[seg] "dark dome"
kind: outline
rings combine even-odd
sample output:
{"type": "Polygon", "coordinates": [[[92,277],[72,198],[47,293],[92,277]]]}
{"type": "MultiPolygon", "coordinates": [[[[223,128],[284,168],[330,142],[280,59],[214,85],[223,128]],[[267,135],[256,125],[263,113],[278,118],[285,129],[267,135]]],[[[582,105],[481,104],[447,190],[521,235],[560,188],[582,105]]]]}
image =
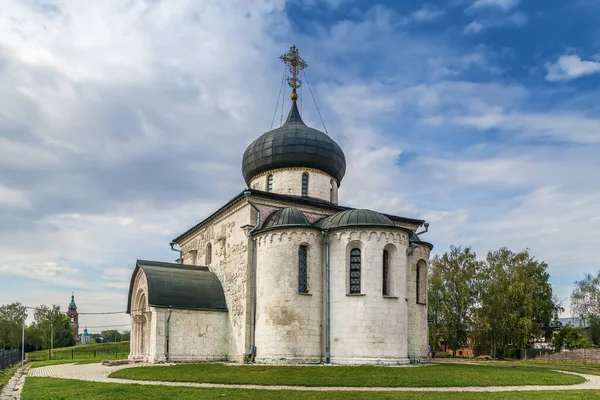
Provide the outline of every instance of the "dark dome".
{"type": "Polygon", "coordinates": [[[278,227],[289,226],[309,226],[311,225],[308,219],[302,212],[295,208],[284,208],[269,215],[265,221],[262,229],[278,227]]]}
{"type": "Polygon", "coordinates": [[[324,133],[305,125],[301,118],[295,101],[294,100],[286,122],[279,128],[266,132],[250,144],[243,155],[242,168],[243,177],[248,184],[253,177],[263,172],[277,168],[296,167],[314,168],[326,172],[332,176],[340,183],[345,174],[346,164],[344,153],[337,143],[324,133]]]}
{"type": "Polygon", "coordinates": [[[314,225],[324,229],[330,229],[338,227],[347,226],[394,226],[393,222],[386,216],[377,212],[370,210],[360,210],[357,209],[353,210],[349,210],[340,212],[324,218],[316,222],[314,225]]]}

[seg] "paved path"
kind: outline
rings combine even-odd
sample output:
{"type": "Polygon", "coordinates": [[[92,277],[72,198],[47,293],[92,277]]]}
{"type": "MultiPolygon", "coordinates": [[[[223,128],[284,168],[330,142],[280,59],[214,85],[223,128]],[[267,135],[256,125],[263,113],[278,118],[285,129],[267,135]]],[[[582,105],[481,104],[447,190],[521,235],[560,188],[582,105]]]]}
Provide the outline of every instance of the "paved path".
{"type": "Polygon", "coordinates": [[[0,392],[0,400],[17,400],[21,398],[21,394],[25,381],[27,371],[25,371],[25,374],[21,374],[20,368],[11,378],[8,383],[4,386],[0,392]]]}
{"type": "Polygon", "coordinates": [[[600,390],[600,376],[559,371],[583,377],[588,381],[584,383],[574,385],[536,386],[531,385],[525,386],[501,386],[479,387],[318,387],[284,386],[244,385],[198,383],[151,381],[145,381],[111,378],[107,378],[111,373],[119,369],[135,367],[141,364],[109,367],[98,364],[87,364],[81,365],[64,364],[30,369],[28,376],[35,377],[50,377],[109,383],[132,384],[210,388],[245,389],[276,390],[314,391],[388,391],[467,392],[494,392],[517,391],[568,390],[578,390],[591,389],[600,390]]]}

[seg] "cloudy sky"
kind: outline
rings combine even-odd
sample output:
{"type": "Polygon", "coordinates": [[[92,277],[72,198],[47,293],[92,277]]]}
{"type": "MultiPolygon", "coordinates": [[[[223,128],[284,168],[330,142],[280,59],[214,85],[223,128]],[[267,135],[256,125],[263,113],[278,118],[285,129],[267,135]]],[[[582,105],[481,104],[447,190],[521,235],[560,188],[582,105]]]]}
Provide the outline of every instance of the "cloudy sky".
{"type": "MultiPolygon", "coordinates": [[[[346,152],[348,170],[340,191],[341,204],[426,219],[432,224],[426,238],[442,253],[452,244],[472,247],[481,255],[505,245],[515,250],[529,248],[534,256],[548,263],[556,293],[567,299],[575,280],[600,268],[600,253],[596,252],[600,235],[600,26],[600,3],[595,0],[471,0],[374,2],[370,0],[168,0],[0,0],[0,304],[16,301],[29,305],[58,303],[65,309],[74,290],[80,312],[120,311],[126,308],[128,281],[137,258],[172,261],[178,256],[169,250],[169,242],[245,188],[240,167],[244,147],[282,117],[275,109],[284,67],[277,58],[295,43],[310,66],[306,72],[328,131],[346,152]]],[[[127,315],[81,316],[80,323],[97,332],[104,326],[128,324],[127,315]]],[[[307,87],[301,92],[304,121],[317,128],[322,126],[307,87]]]]}

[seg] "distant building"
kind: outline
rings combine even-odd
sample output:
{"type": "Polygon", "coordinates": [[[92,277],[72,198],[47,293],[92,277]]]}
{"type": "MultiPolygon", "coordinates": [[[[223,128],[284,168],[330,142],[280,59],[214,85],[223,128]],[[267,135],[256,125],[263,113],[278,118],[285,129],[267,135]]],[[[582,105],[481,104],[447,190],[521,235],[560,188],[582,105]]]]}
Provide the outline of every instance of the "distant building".
{"type": "Polygon", "coordinates": [[[87,328],[84,328],[83,334],[81,336],[81,343],[83,344],[87,344],[91,343],[92,340],[91,337],[88,332],[87,328]]]}
{"type": "Polygon", "coordinates": [[[76,342],[79,342],[81,339],[79,335],[78,313],[76,304],[74,300],[74,293],[72,292],[71,300],[68,306],[67,316],[70,318],[73,329],[74,335],[76,342]]]}

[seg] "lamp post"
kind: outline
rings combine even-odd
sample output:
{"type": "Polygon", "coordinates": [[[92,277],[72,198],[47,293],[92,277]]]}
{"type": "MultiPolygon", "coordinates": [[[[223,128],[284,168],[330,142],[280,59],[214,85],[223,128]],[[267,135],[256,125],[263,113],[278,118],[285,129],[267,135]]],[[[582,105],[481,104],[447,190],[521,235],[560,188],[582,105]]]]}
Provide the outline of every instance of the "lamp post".
{"type": "Polygon", "coordinates": [[[53,359],[53,343],[54,339],[53,334],[53,324],[51,321],[51,346],[50,359],[53,359]]]}
{"type": "Polygon", "coordinates": [[[24,341],[25,323],[25,318],[23,318],[22,331],[22,351],[21,370],[21,374],[23,374],[24,370],[24,341]]]}

